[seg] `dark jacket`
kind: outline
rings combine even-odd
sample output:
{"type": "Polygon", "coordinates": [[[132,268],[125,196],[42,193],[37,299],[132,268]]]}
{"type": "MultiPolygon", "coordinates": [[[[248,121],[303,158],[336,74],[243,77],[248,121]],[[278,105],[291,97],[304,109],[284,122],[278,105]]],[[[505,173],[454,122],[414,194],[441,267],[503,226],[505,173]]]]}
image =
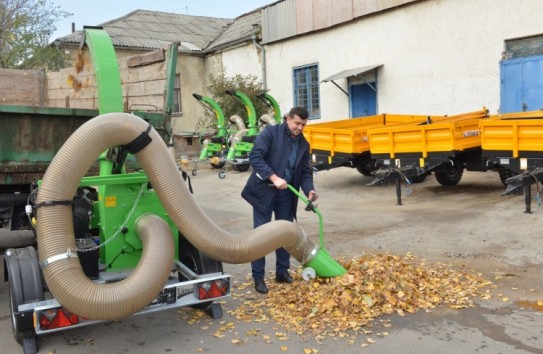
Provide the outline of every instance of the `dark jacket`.
{"type": "MultiPolygon", "coordinates": [[[[275,194],[279,191],[268,178],[275,173],[278,177],[285,178],[284,173],[287,167],[291,144],[285,139],[291,139],[289,130],[287,124],[284,123],[280,125],[268,126],[257,136],[252,149],[249,155],[249,160],[252,167],[252,172],[241,194],[241,196],[257,210],[264,212],[269,208],[275,194]]],[[[312,171],[310,165],[309,144],[302,133],[298,138],[298,147],[295,166],[291,183],[296,190],[302,189],[305,195],[314,189],[312,171]]],[[[296,216],[296,209],[298,198],[293,198],[294,208],[294,216],[296,216]]]]}

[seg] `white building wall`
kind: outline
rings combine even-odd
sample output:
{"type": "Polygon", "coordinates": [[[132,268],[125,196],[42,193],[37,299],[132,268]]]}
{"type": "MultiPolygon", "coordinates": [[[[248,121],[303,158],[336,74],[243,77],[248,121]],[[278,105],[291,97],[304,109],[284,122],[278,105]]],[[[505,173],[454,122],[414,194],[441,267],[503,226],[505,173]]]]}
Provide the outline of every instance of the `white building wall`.
{"type": "MultiPolygon", "coordinates": [[[[282,111],[287,111],[293,104],[292,69],[298,66],[318,63],[320,80],[343,70],[368,65],[383,64],[378,73],[378,113],[429,114],[454,114],[477,110],[486,105],[492,114],[499,110],[499,64],[504,46],[504,40],[543,33],[543,27],[540,16],[543,12],[543,0],[523,0],[519,2],[507,0],[429,0],[361,19],[346,25],[281,42],[266,45],[267,81],[269,91],[280,103],[282,111]]],[[[349,98],[330,82],[320,84],[321,120],[335,120],[349,117],[349,98]]],[[[240,70],[247,65],[240,60],[239,53],[235,53],[235,58],[230,59],[232,70],[240,70]]],[[[346,78],[335,81],[348,91],[346,78]]]]}
{"type": "Polygon", "coordinates": [[[222,52],[222,62],[224,71],[226,76],[231,77],[237,75],[255,75],[261,82],[262,78],[262,59],[260,51],[252,44],[248,44],[231,50],[226,50],[222,52]]]}

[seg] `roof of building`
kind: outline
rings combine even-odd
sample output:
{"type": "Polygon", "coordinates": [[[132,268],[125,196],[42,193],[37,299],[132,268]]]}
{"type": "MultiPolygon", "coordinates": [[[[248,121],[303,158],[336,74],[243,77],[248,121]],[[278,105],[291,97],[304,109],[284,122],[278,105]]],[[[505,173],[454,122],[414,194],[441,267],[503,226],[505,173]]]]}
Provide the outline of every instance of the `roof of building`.
{"type": "MultiPolygon", "coordinates": [[[[260,27],[261,22],[260,15],[260,8],[234,19],[219,18],[187,15],[144,10],[136,10],[124,16],[109,21],[99,25],[108,33],[115,47],[123,47],[131,49],[137,49],[148,50],[164,48],[174,41],[180,41],[180,51],[194,51],[199,52],[229,45],[242,41],[249,40],[255,31],[253,25],[260,27]]],[[[80,44],[83,31],[77,31],[66,36],[61,37],[56,40],[63,44],[80,44]]]]}
{"type": "Polygon", "coordinates": [[[252,35],[260,31],[262,21],[261,18],[260,8],[238,17],[222,32],[220,36],[211,42],[206,49],[211,50],[230,45],[251,39],[252,35]]]}

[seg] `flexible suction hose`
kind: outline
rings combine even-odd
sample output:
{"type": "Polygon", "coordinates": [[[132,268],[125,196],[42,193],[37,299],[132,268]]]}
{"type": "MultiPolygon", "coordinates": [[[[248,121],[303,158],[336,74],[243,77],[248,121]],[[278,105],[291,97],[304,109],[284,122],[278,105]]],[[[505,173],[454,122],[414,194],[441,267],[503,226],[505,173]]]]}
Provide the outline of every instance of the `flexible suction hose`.
{"type": "Polygon", "coordinates": [[[246,126],[242,118],[238,115],[232,115],[229,119],[231,122],[235,124],[238,130],[241,130],[246,129],[246,126]]]}
{"type": "Polygon", "coordinates": [[[277,122],[273,116],[269,114],[265,114],[261,116],[260,119],[262,122],[268,125],[273,125],[271,126],[277,125],[277,122]]]}
{"type": "MultiPolygon", "coordinates": [[[[54,297],[68,310],[90,319],[111,320],[128,316],[147,306],[159,293],[167,280],[173,259],[173,240],[166,223],[158,217],[147,215],[139,218],[137,222],[138,233],[143,243],[143,252],[139,264],[126,279],[115,283],[97,284],[86,277],[77,258],[59,257],[76,248],[73,230],[71,205],[60,205],[42,207],[37,210],[39,261],[52,261],[42,269],[45,280],[54,297]]],[[[218,227],[198,206],[185,184],[174,160],[168,152],[168,148],[156,131],[152,128],[149,133],[152,142],[135,155],[148,176],[151,183],[168,214],[179,229],[193,245],[210,257],[219,261],[236,264],[249,262],[262,257],[280,247],[287,249],[294,258],[305,264],[315,257],[318,247],[293,223],[286,221],[274,221],[242,234],[232,234],[218,227]]],[[[56,155],[45,174],[37,198],[37,203],[72,200],[79,183],[100,153],[113,146],[127,145],[147,130],[149,124],[140,118],[126,113],[109,113],[97,117],[85,123],[69,138],[56,155]]]]}

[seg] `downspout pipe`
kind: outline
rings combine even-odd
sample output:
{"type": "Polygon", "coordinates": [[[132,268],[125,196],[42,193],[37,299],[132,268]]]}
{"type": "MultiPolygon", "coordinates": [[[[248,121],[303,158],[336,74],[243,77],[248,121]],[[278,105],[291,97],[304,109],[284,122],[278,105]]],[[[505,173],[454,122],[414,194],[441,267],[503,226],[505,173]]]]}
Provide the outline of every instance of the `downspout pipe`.
{"type": "Polygon", "coordinates": [[[259,44],[258,44],[256,40],[257,38],[256,34],[252,34],[251,37],[253,44],[257,49],[261,50],[261,58],[262,73],[263,89],[267,91],[267,86],[266,67],[266,57],[265,48],[259,44]]]}

